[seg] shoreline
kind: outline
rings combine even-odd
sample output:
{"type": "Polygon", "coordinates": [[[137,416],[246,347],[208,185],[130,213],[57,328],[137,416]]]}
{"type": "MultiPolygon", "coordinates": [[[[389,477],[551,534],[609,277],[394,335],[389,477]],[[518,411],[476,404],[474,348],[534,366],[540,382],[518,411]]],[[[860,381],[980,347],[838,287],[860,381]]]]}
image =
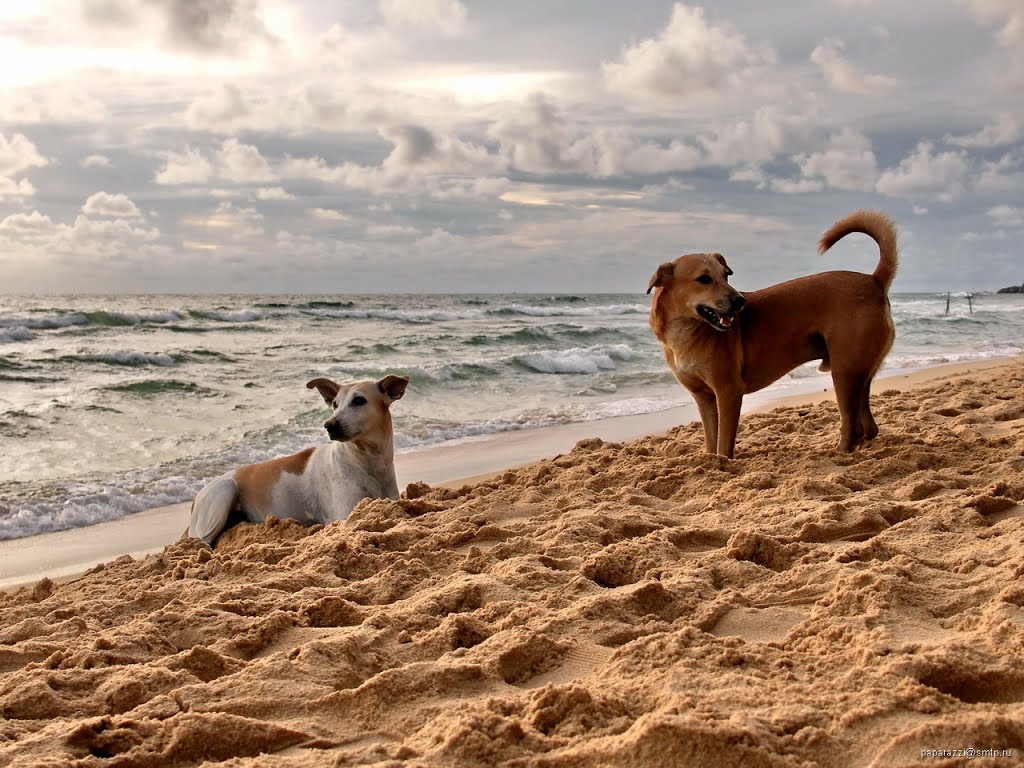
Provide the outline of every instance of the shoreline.
{"type": "MultiPolygon", "coordinates": [[[[606,442],[625,442],[664,432],[676,426],[699,420],[693,403],[661,411],[476,437],[396,455],[396,472],[401,490],[413,482],[425,482],[431,486],[453,488],[478,483],[504,473],[570,451],[579,440],[597,437],[606,442]]],[[[108,522],[0,542],[0,591],[13,591],[47,578],[58,583],[74,580],[95,566],[126,556],[138,559],[159,551],[178,540],[188,525],[189,501],[151,509],[108,522]]],[[[877,377],[874,392],[913,389],[940,379],[984,372],[1014,363],[1020,358],[1010,357],[989,360],[953,363],[912,370],[895,370],[877,377]]],[[[830,376],[823,374],[796,381],[785,392],[760,391],[744,398],[744,414],[800,405],[811,405],[833,398],[830,376]]]]}

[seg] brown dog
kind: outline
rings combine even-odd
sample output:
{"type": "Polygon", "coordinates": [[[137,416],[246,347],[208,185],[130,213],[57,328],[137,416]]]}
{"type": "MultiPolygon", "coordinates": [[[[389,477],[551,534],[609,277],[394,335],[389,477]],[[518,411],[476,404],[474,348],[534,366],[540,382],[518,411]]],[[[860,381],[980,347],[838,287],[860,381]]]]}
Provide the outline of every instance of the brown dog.
{"type": "Polygon", "coordinates": [[[732,272],[721,254],[689,254],[659,266],[646,291],[656,290],[650,312],[650,325],[677,380],[693,394],[704,426],[706,451],[733,458],[743,394],[760,390],[804,362],[821,359],[820,371],[831,370],[841,418],[840,450],[848,452],[879,434],[869,406],[870,385],[895,337],[887,293],[898,265],[895,225],[885,214],[875,211],[858,211],[834,224],[818,242],[821,254],[846,235],[857,231],[871,236],[879,246],[880,260],[872,275],[846,271],[823,272],[741,295],[726,281],[732,272]]]}

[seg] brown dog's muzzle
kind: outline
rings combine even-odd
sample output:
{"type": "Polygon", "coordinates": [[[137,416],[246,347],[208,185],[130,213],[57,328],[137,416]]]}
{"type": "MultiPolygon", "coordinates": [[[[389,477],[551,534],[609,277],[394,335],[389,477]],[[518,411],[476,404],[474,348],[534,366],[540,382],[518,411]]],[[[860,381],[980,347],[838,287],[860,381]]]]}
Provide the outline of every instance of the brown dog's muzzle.
{"type": "Polygon", "coordinates": [[[731,328],[735,320],[735,316],[740,312],[746,303],[746,299],[741,293],[733,291],[724,306],[714,307],[703,304],[697,305],[697,313],[706,323],[716,330],[726,332],[731,328]]]}

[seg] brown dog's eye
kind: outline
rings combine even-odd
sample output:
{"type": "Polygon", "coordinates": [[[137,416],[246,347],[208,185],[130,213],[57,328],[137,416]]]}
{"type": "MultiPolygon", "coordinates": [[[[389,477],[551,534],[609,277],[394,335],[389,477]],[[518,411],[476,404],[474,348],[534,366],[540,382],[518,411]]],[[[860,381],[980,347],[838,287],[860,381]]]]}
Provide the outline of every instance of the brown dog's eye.
{"type": "Polygon", "coordinates": [[[351,400],[350,405],[357,407],[367,404],[366,398],[361,395],[357,395],[351,400]]]}
{"type": "Polygon", "coordinates": [[[708,274],[703,274],[696,279],[699,283],[707,285],[712,283],[713,279],[708,274]]]}

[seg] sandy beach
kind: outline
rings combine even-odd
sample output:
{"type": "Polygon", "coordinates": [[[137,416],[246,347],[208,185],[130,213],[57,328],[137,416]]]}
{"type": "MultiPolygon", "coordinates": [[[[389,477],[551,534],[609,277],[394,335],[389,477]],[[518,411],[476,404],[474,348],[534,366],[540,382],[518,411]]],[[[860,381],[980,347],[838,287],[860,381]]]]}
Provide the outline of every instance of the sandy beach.
{"type": "Polygon", "coordinates": [[[0,764],[70,766],[297,766],[374,765],[445,766],[893,766],[1021,764],[1024,740],[1024,361],[1017,359],[900,374],[876,381],[873,405],[882,435],[855,455],[837,454],[838,414],[830,392],[805,392],[765,410],[755,399],[742,421],[735,462],[705,455],[700,427],[687,409],[540,435],[509,436],[487,449],[473,443],[402,460],[399,482],[412,483],[400,501],[364,501],[345,524],[309,529],[280,521],[230,530],[212,552],[194,540],[175,541],[188,520],[182,505],[105,525],[2,545],[7,592],[0,594],[0,764]],[[111,545],[129,553],[73,578],[84,564],[102,559],[111,545]]]}
{"type": "MultiPolygon", "coordinates": [[[[579,440],[595,438],[615,442],[638,439],[699,418],[693,403],[686,406],[657,412],[497,434],[396,455],[396,474],[401,489],[413,481],[454,488],[488,479],[501,472],[570,451],[579,440]]],[[[155,553],[180,538],[187,525],[190,503],[186,502],[152,509],[102,524],[0,542],[0,590],[10,590],[33,584],[44,577],[61,582],[79,576],[92,567],[127,554],[137,559],[155,553]]],[[[810,404],[833,398],[830,378],[824,374],[813,378],[795,381],[784,396],[772,391],[755,393],[744,400],[744,413],[787,405],[810,404]]],[[[1001,361],[950,364],[912,371],[883,374],[878,386],[899,389],[915,387],[940,377],[965,373],[977,373],[1005,364],[1001,361]]]]}

